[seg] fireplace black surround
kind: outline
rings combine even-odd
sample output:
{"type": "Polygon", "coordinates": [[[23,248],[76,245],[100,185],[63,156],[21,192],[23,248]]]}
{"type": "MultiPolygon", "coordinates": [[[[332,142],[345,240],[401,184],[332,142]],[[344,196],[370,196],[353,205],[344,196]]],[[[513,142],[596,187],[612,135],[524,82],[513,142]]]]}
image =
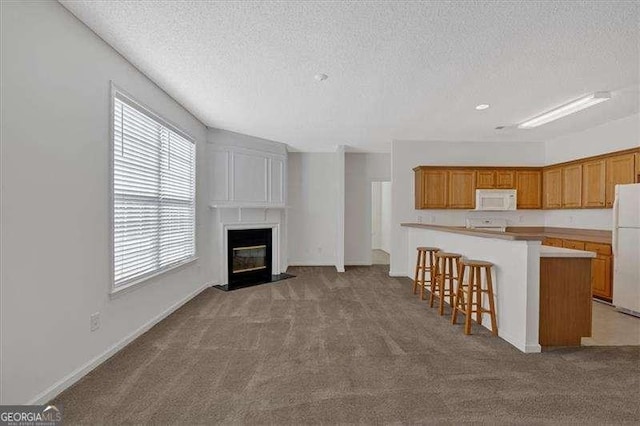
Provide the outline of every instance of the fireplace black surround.
{"type": "Polygon", "coordinates": [[[249,287],[254,285],[275,282],[296,276],[284,273],[272,275],[272,255],[273,251],[272,238],[272,228],[257,228],[253,229],[227,230],[227,269],[228,283],[214,286],[214,288],[225,291],[229,291],[249,287]]]}
{"type": "Polygon", "coordinates": [[[254,229],[228,230],[228,259],[227,266],[229,287],[235,287],[267,282],[271,281],[272,269],[272,230],[269,228],[263,229],[254,229]]]}

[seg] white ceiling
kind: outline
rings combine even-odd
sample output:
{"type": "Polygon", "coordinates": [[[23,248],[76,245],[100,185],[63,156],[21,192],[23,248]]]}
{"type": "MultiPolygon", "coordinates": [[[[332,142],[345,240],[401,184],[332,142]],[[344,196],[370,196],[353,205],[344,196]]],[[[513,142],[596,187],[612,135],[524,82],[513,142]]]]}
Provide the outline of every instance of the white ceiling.
{"type": "Polygon", "coordinates": [[[341,144],[362,151],[389,151],[391,140],[542,141],[639,112],[640,10],[639,2],[589,1],[426,2],[228,1],[60,1],[63,5],[207,125],[286,143],[302,151],[328,151],[341,144]],[[602,90],[613,91],[613,100],[534,130],[494,130],[497,125],[512,125],[587,93],[602,90]],[[324,83],[313,80],[316,73],[330,75],[324,83]],[[492,106],[480,113],[473,108],[481,102],[492,106]]]}

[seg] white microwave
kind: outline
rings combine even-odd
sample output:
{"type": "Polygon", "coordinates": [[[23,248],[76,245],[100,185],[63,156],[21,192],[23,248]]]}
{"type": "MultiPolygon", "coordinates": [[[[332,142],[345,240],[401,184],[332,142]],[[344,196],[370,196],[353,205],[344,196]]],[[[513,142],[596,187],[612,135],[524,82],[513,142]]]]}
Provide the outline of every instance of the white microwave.
{"type": "Polygon", "coordinates": [[[476,189],[476,197],[475,210],[494,211],[501,211],[516,210],[517,202],[517,191],[514,189],[476,189]]]}

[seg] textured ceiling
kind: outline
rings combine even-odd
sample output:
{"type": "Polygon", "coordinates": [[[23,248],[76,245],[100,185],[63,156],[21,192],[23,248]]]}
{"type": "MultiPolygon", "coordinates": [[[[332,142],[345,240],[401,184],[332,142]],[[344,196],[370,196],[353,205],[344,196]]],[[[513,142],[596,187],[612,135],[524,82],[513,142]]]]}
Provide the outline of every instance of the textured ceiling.
{"type": "Polygon", "coordinates": [[[60,1],[63,5],[207,125],[287,143],[297,150],[326,152],[341,144],[363,151],[389,151],[391,140],[542,141],[639,112],[639,85],[640,7],[638,2],[591,1],[425,2],[329,2],[285,1],[281,2],[129,1],[60,1]],[[495,130],[495,126],[515,124],[591,91],[612,90],[613,100],[534,130],[495,130]],[[313,79],[316,73],[326,73],[330,78],[322,83],[313,79]],[[492,106],[481,113],[473,108],[481,102],[492,106]]]}

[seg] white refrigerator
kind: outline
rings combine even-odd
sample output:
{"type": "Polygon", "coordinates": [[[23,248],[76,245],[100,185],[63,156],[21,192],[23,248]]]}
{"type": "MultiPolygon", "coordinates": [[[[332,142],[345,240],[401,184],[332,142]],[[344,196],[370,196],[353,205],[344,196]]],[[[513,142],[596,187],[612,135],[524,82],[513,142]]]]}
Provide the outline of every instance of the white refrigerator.
{"type": "Polygon", "coordinates": [[[614,259],[613,288],[613,303],[618,310],[640,317],[640,182],[639,184],[617,185],[615,189],[615,199],[613,209],[613,228],[612,243],[614,259]]]}

